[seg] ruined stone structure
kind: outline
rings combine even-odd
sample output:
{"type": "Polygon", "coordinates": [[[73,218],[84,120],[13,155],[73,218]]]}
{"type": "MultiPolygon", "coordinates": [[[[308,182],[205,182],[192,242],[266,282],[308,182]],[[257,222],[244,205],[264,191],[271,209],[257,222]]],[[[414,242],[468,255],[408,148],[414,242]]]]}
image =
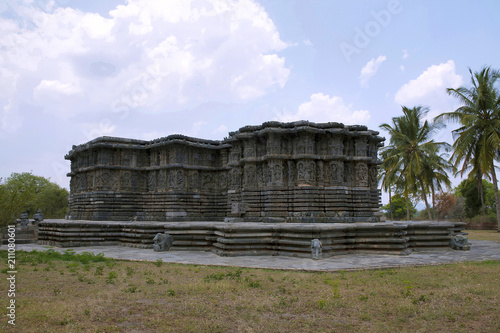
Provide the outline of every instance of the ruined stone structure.
{"type": "Polygon", "coordinates": [[[235,132],[229,133],[229,137],[221,141],[213,141],[174,135],[150,141],[102,137],[74,147],[65,158],[71,161],[70,204],[70,219],[110,221],[175,221],[288,222],[312,223],[325,222],[380,222],[380,192],[377,187],[377,152],[384,139],[364,126],[347,126],[337,123],[318,124],[304,121],[290,123],[268,122],[258,126],[246,126],[235,132]]]}

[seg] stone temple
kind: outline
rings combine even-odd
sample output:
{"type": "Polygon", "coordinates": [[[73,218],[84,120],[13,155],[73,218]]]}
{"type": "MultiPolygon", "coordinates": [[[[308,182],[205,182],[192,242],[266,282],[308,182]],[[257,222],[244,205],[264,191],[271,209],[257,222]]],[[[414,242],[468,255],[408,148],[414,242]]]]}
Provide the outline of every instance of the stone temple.
{"type": "Polygon", "coordinates": [[[155,221],[231,221],[266,222],[380,222],[380,192],[377,187],[377,151],[383,140],[377,132],[368,130],[365,126],[347,126],[337,123],[317,124],[303,121],[291,123],[268,122],[258,126],[243,127],[222,141],[211,141],[175,135],[151,141],[103,137],[73,148],[65,158],[71,161],[70,214],[72,219],[155,221]]]}
{"type": "Polygon", "coordinates": [[[168,239],[168,250],[204,250],[227,256],[248,255],[280,255],[312,257],[316,259],[344,253],[380,251],[402,254],[425,248],[450,248],[451,240],[462,234],[465,223],[449,222],[385,222],[380,210],[380,192],[377,178],[379,161],[376,154],[385,139],[365,126],[348,126],[338,123],[316,123],[301,121],[291,123],[271,122],[241,128],[219,142],[176,135],[149,141],[107,137],[102,137],[72,148],[65,158],[71,161],[69,213],[68,220],[45,220],[39,223],[38,243],[58,246],[121,245],[145,248],[163,249],[165,244],[158,244],[153,240],[168,239]],[[158,233],[167,235],[159,238],[158,233]]]}

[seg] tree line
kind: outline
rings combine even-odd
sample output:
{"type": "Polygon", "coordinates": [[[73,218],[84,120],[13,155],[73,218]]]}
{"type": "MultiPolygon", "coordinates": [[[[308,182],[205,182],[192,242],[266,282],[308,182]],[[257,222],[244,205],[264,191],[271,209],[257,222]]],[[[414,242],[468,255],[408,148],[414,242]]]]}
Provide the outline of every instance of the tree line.
{"type": "Polygon", "coordinates": [[[477,189],[476,195],[481,204],[481,211],[484,222],[487,210],[483,179],[492,181],[497,223],[500,232],[500,202],[495,162],[500,162],[500,93],[497,86],[500,72],[489,67],[483,67],[480,71],[474,72],[469,69],[471,80],[471,87],[447,88],[447,93],[457,99],[460,105],[455,111],[440,114],[432,120],[425,119],[429,109],[422,106],[408,107],[402,106],[403,115],[392,118],[392,123],[379,125],[390,134],[389,145],[381,149],[380,154],[382,162],[379,175],[382,188],[389,193],[389,206],[392,206],[392,194],[399,196],[406,202],[406,219],[411,220],[411,201],[417,199],[424,201],[428,220],[436,220],[435,209],[431,209],[429,198],[435,208],[436,195],[442,196],[445,189],[450,189],[451,183],[448,173],[452,172],[457,176],[466,177],[467,184],[475,184],[477,189]],[[433,138],[435,133],[445,127],[445,122],[456,122],[460,126],[451,133],[455,142],[451,145],[445,142],[436,142],[433,138]]]}
{"type": "Polygon", "coordinates": [[[27,212],[31,218],[40,208],[45,218],[64,218],[67,212],[68,206],[68,198],[69,194],[67,190],[52,182],[49,179],[29,173],[12,173],[11,176],[5,179],[0,178],[0,227],[4,227],[8,224],[13,223],[19,217],[21,213],[27,212]]]}

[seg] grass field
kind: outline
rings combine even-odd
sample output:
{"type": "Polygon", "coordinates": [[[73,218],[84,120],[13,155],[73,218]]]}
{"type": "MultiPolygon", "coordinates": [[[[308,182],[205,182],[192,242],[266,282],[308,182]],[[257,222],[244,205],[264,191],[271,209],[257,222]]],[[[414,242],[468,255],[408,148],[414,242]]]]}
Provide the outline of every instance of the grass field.
{"type": "MultiPolygon", "coordinates": [[[[16,331],[23,332],[353,332],[500,332],[500,262],[496,261],[396,269],[322,273],[171,264],[160,262],[140,262],[118,261],[90,254],[74,254],[71,250],[61,254],[49,250],[48,252],[17,252],[16,301],[16,331]]],[[[500,234],[494,231],[471,231],[469,237],[473,239],[500,241],[500,234]]],[[[7,294],[7,268],[0,273],[2,293],[7,294]]],[[[12,331],[6,316],[1,314],[0,331],[12,331]]],[[[1,297],[0,305],[6,314],[7,297],[1,297]]],[[[7,251],[1,251],[1,261],[7,263],[7,251]]]]}

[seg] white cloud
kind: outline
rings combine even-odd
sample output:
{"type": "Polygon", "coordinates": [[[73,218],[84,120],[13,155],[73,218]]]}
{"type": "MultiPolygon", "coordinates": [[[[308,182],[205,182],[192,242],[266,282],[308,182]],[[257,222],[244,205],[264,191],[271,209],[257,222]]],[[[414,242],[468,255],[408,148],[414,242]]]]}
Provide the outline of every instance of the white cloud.
{"type": "Polygon", "coordinates": [[[403,53],[402,57],[403,59],[407,59],[409,56],[409,52],[405,49],[401,52],[403,53]]]}
{"type": "Polygon", "coordinates": [[[452,99],[446,92],[446,88],[456,88],[462,85],[462,77],[456,73],[455,64],[453,60],[449,60],[448,62],[437,65],[430,66],[417,78],[403,85],[395,95],[395,103],[409,107],[420,105],[430,107],[431,111],[427,117],[432,117],[440,113],[450,110],[454,104],[452,99]]]}
{"type": "Polygon", "coordinates": [[[229,131],[227,127],[223,124],[220,125],[220,126],[213,130],[212,134],[216,135],[220,135],[221,138],[227,135],[229,131]]]}
{"type": "Polygon", "coordinates": [[[368,80],[377,72],[381,64],[386,60],[386,56],[380,55],[380,56],[375,59],[376,58],[374,58],[367,62],[367,64],[362,68],[360,76],[360,81],[361,85],[365,86],[368,84],[368,80]]]}
{"type": "Polygon", "coordinates": [[[297,113],[283,112],[276,117],[276,120],[286,122],[304,120],[323,123],[324,122],[340,122],[348,125],[359,124],[366,124],[370,118],[370,113],[366,110],[352,110],[352,105],[346,105],[341,97],[335,96],[331,97],[322,93],[311,94],[310,101],[302,103],[299,107],[297,113]]]}
{"type": "Polygon", "coordinates": [[[275,26],[263,7],[252,0],[227,1],[221,0],[191,1],[187,0],[165,1],[130,0],[109,12],[109,17],[70,8],[56,8],[57,2],[42,9],[30,1],[19,2],[14,9],[20,18],[12,19],[0,17],[0,118],[5,128],[10,119],[20,120],[23,112],[22,103],[29,103],[39,110],[64,117],[99,112],[103,110],[119,111],[136,109],[142,112],[165,112],[194,107],[208,101],[240,102],[254,99],[286,84],[290,72],[281,56],[276,53],[288,46],[281,39],[275,26]]]}
{"type": "Polygon", "coordinates": [[[461,76],[455,73],[455,64],[453,60],[449,60],[448,62],[437,65],[434,65],[428,68],[416,79],[410,81],[401,87],[399,91],[396,94],[395,101],[400,104],[405,104],[425,101],[425,97],[429,95],[433,95],[440,92],[444,93],[446,88],[453,87],[457,87],[462,84],[462,80],[461,76]]]}

